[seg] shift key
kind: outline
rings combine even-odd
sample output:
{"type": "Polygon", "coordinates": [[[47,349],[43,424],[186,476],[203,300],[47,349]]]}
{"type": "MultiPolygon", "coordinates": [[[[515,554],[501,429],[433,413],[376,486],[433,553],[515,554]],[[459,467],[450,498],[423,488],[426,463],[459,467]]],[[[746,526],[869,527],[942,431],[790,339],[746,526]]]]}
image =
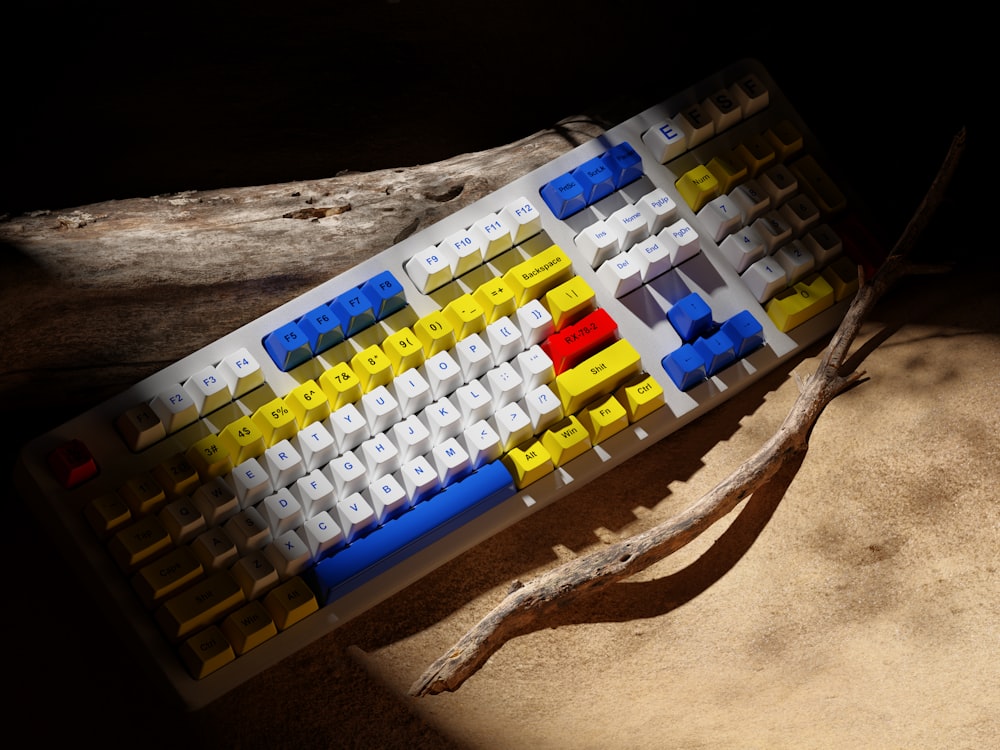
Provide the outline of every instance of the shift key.
{"type": "Polygon", "coordinates": [[[594,398],[613,392],[626,378],[641,371],[641,359],[639,354],[627,340],[621,339],[557,376],[555,382],[557,394],[566,414],[574,413],[594,398]]]}

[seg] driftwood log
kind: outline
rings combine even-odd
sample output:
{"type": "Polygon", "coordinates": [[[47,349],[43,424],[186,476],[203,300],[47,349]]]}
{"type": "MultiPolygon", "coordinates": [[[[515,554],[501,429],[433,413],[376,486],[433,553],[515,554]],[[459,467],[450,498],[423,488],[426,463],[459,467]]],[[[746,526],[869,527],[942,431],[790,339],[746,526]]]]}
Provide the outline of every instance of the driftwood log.
{"type": "Polygon", "coordinates": [[[511,639],[536,630],[555,619],[556,614],[584,596],[591,596],[645,569],[687,545],[783,471],[798,468],[808,450],[810,433],[826,406],[840,394],[862,381],[864,374],[849,357],[855,338],[878,300],[904,274],[930,270],[912,265],[908,259],[922,232],[940,204],[957,166],[966,140],[964,130],[957,135],[935,179],[892,251],[869,281],[859,267],[859,290],[814,372],[800,386],[799,395],[778,431],[754,454],[715,487],[680,514],[641,533],[561,565],[527,583],[514,582],[506,597],[430,666],[411,686],[410,695],[419,696],[456,690],[485,664],[491,655],[511,639]]]}
{"type": "Polygon", "coordinates": [[[346,173],[327,179],[126,199],[0,219],[0,321],[8,335],[0,359],[0,390],[7,404],[33,404],[31,424],[43,430],[96,403],[417,231],[603,132],[597,124],[586,118],[572,118],[511,144],[434,163],[363,173],[346,173]]]}

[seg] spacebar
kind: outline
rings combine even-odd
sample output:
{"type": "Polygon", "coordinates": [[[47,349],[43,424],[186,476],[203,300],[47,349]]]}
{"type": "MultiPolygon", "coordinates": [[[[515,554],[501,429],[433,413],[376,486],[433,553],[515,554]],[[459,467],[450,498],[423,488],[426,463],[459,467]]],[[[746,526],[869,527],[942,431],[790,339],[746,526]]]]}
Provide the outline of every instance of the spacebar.
{"type": "Polygon", "coordinates": [[[401,515],[387,522],[383,526],[318,563],[305,575],[321,602],[327,604],[363,584],[450,533],[465,523],[516,493],[512,475],[499,460],[478,468],[474,473],[451,485],[441,492],[419,503],[401,515]]]}

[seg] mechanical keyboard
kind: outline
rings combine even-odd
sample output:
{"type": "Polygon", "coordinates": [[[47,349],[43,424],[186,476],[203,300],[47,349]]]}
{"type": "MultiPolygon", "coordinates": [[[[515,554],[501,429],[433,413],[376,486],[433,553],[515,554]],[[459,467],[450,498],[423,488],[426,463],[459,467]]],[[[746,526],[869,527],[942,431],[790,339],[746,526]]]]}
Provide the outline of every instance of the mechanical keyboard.
{"type": "Polygon", "coordinates": [[[204,705],[490,536],[591,481],[729,398],[835,329],[877,251],[850,191],[784,94],[759,63],[746,59],[671,97],[167,367],[24,446],[16,470],[17,487],[161,684],[191,709],[204,705]]]}

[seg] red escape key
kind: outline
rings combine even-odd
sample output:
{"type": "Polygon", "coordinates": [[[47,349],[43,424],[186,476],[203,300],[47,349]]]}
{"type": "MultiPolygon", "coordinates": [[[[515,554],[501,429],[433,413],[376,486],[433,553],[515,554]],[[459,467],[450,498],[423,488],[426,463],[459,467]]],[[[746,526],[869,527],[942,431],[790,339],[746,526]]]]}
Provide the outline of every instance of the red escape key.
{"type": "Polygon", "coordinates": [[[96,475],[98,471],[97,463],[90,451],[82,441],[74,439],[66,442],[54,449],[47,457],[48,466],[57,480],[67,489],[75,487],[96,475]]]}

